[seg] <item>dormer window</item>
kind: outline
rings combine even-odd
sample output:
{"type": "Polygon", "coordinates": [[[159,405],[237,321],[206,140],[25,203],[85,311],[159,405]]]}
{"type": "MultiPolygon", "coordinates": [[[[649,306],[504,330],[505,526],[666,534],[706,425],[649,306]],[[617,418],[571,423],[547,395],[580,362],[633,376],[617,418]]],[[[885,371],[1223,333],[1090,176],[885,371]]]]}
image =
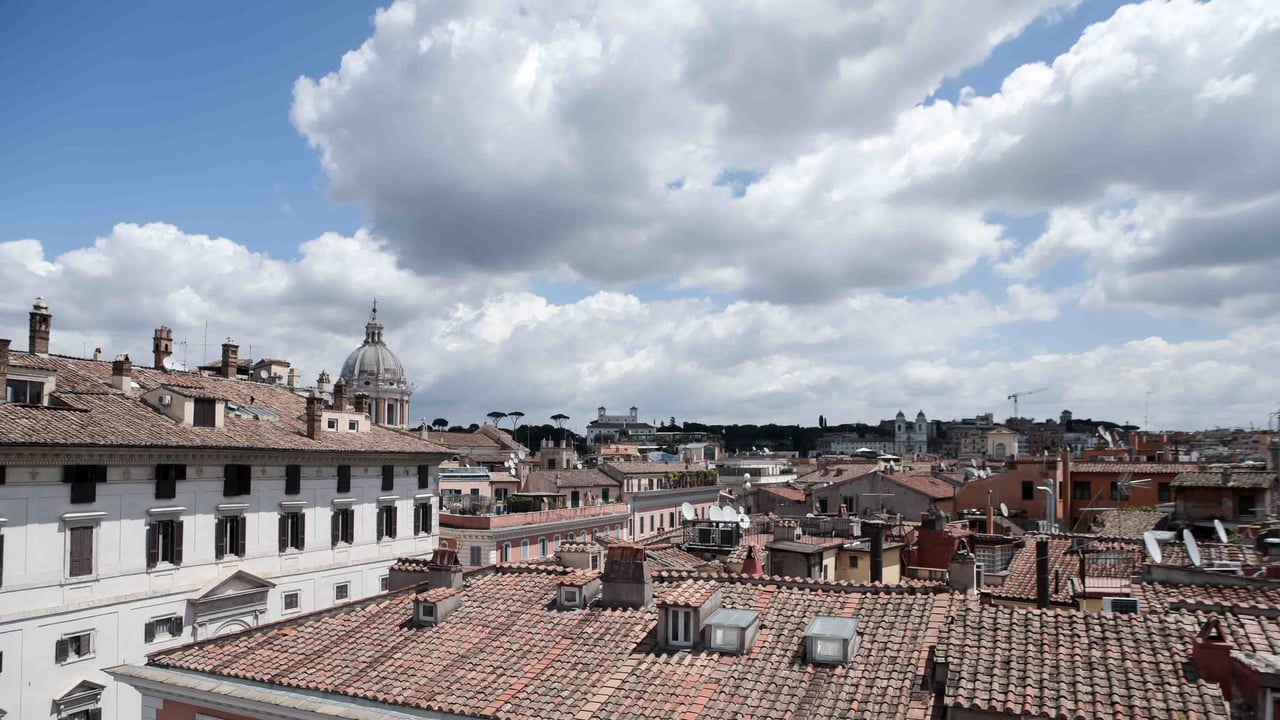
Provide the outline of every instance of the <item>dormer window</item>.
{"type": "Polygon", "coordinates": [[[580,592],[578,588],[574,587],[565,587],[561,589],[560,601],[563,606],[572,607],[578,607],[580,604],[580,592]]]}
{"type": "Polygon", "coordinates": [[[668,611],[668,635],[667,640],[670,645],[680,647],[690,647],[693,643],[693,609],[671,608],[668,611]]]}
{"type": "Polygon", "coordinates": [[[816,616],[808,626],[805,636],[807,657],[810,663],[832,665],[848,665],[856,654],[859,644],[859,637],[857,633],[857,620],[852,618],[825,616],[816,616]]]}
{"type": "Polygon", "coordinates": [[[434,624],[436,619],[435,606],[433,603],[421,602],[418,605],[418,621],[425,624],[434,624]]]}
{"type": "Polygon", "coordinates": [[[563,610],[573,610],[585,608],[592,599],[599,594],[602,584],[599,571],[590,570],[580,570],[569,573],[558,581],[557,606],[563,610]]]}
{"type": "Polygon", "coordinates": [[[743,654],[750,648],[759,632],[759,612],[754,610],[721,608],[713,613],[706,623],[706,645],[712,649],[722,652],[737,654],[743,654]]]}
{"type": "Polygon", "coordinates": [[[460,606],[462,589],[450,587],[440,587],[417,594],[414,601],[414,620],[418,625],[429,626],[438,625],[446,620],[449,615],[460,606]]]}

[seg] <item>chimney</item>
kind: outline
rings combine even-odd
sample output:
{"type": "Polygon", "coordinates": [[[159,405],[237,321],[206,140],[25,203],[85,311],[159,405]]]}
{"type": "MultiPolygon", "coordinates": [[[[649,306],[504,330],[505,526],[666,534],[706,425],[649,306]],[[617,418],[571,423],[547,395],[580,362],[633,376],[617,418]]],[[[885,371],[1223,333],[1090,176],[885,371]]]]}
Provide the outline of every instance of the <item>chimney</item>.
{"type": "Polygon", "coordinates": [[[322,424],[322,415],[321,400],[318,396],[312,395],[306,398],[306,433],[308,437],[314,440],[320,436],[322,424]]]}
{"type": "Polygon", "coordinates": [[[102,360],[102,351],[100,347],[95,347],[93,355],[93,361],[97,362],[102,360]]]}
{"type": "Polygon", "coordinates": [[[948,566],[948,581],[951,588],[965,594],[975,593],[979,591],[976,572],[977,564],[974,555],[965,547],[961,545],[952,557],[948,566]]]}
{"type": "Polygon", "coordinates": [[[333,409],[337,412],[346,412],[346,385],[343,379],[341,378],[333,385],[333,409]]]}
{"type": "Polygon", "coordinates": [[[236,378],[238,363],[238,345],[234,343],[229,336],[226,341],[222,345],[222,352],[220,373],[223,378],[232,379],[236,378]]]}
{"type": "Polygon", "coordinates": [[[1218,683],[1229,701],[1232,687],[1232,676],[1231,645],[1227,642],[1218,618],[1212,616],[1204,624],[1193,641],[1192,661],[1197,673],[1206,680],[1218,683]]]}
{"type": "Polygon", "coordinates": [[[171,329],[163,325],[155,329],[153,337],[153,354],[154,360],[153,367],[158,370],[165,369],[165,361],[172,355],[173,339],[173,334],[171,329]]]}
{"type": "Polygon", "coordinates": [[[883,541],[883,522],[873,520],[866,523],[869,529],[870,537],[870,581],[876,583],[883,582],[883,566],[884,562],[883,541]]]}
{"type": "Polygon", "coordinates": [[[37,296],[29,314],[29,351],[33,354],[48,354],[51,328],[51,315],[43,298],[37,296]]]}
{"type": "Polygon", "coordinates": [[[368,414],[369,410],[369,396],[364,393],[357,393],[354,397],[354,412],[361,414],[368,414]]]}
{"type": "Polygon", "coordinates": [[[317,379],[316,388],[317,391],[322,394],[329,392],[330,387],[330,377],[327,371],[322,370],[317,379]]]}
{"type": "Polygon", "coordinates": [[[131,361],[128,355],[117,355],[112,362],[112,376],[111,383],[114,388],[122,392],[126,396],[132,395],[131,361]]]}
{"type": "Polygon", "coordinates": [[[753,545],[748,545],[746,557],[743,562],[740,572],[743,575],[758,575],[762,574],[762,569],[755,553],[753,545]]]}
{"type": "Polygon", "coordinates": [[[1270,439],[1269,450],[1270,470],[1275,471],[1280,470],[1280,436],[1272,436],[1270,439]]]}
{"type": "Polygon", "coordinates": [[[773,535],[775,541],[799,541],[800,529],[796,522],[787,520],[783,520],[774,525],[773,535]]]}
{"type": "Polygon", "coordinates": [[[1036,603],[1038,608],[1047,608],[1050,602],[1049,573],[1049,540],[1044,537],[1038,537],[1035,543],[1036,565],[1036,603]]]}
{"type": "Polygon", "coordinates": [[[0,338],[0,403],[5,402],[4,388],[6,387],[7,375],[9,366],[10,348],[11,341],[6,338],[0,338]]]}
{"type": "Polygon", "coordinates": [[[653,592],[650,564],[643,546],[630,543],[615,543],[608,548],[604,570],[602,575],[603,589],[601,604],[605,606],[633,608],[646,608],[652,604],[653,592]]]}
{"type": "Polygon", "coordinates": [[[290,388],[294,388],[298,387],[299,379],[299,374],[295,368],[290,368],[287,375],[287,386],[290,388]]]}
{"type": "Polygon", "coordinates": [[[434,551],[428,567],[428,585],[429,589],[446,588],[459,589],[463,588],[464,578],[463,569],[458,560],[456,551],[449,548],[439,548],[434,551]]]}

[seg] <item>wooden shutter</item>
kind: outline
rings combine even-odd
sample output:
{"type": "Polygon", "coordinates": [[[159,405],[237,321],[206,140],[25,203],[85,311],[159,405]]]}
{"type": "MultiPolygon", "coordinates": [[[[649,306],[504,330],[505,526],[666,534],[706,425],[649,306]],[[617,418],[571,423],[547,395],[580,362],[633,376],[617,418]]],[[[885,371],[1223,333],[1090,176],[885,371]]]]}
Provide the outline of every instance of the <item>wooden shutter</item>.
{"type": "Polygon", "coordinates": [[[155,641],[155,621],[151,621],[144,624],[144,643],[150,643],[155,641]]]}
{"type": "Polygon", "coordinates": [[[422,503],[414,506],[414,523],[413,534],[416,536],[422,533],[422,529],[421,525],[422,503]]]}
{"type": "Polygon", "coordinates": [[[305,512],[300,510],[297,514],[297,548],[301,550],[305,549],[305,539],[306,535],[305,530],[305,512]]]}
{"type": "Polygon", "coordinates": [[[385,492],[394,491],[395,471],[395,467],[392,465],[382,465],[382,483],[381,490],[385,492]]]}
{"type": "Polygon", "coordinates": [[[184,618],[181,616],[175,616],[170,620],[171,624],[172,634],[176,637],[182,636],[185,631],[184,618]]]}
{"type": "Polygon", "coordinates": [[[4,485],[6,482],[6,466],[0,464],[0,485],[4,485]]]}
{"type": "Polygon", "coordinates": [[[92,481],[95,483],[106,483],[108,474],[107,467],[103,465],[93,466],[92,473],[92,481]]]}
{"type": "Polygon", "coordinates": [[[226,527],[227,518],[217,518],[215,525],[215,558],[220,559],[225,556],[227,551],[226,544],[226,527]]]}
{"type": "Polygon", "coordinates": [[[430,486],[430,466],[426,465],[420,465],[417,467],[418,481],[418,489],[428,489],[430,486]]]}
{"type": "Polygon", "coordinates": [[[238,532],[237,555],[241,557],[246,557],[247,523],[245,516],[238,516],[238,532]]]}
{"type": "Polygon", "coordinates": [[[351,467],[347,465],[340,465],[338,468],[338,479],[337,492],[342,493],[350,492],[351,482],[351,467]]]}
{"type": "Polygon", "coordinates": [[[224,465],[224,486],[223,495],[227,497],[238,495],[237,469],[237,465],[224,465]]]}
{"type": "Polygon", "coordinates": [[[251,494],[252,465],[239,465],[239,489],[241,495],[247,495],[251,494]]]}
{"type": "Polygon", "coordinates": [[[146,528],[146,560],[148,568],[153,568],[159,563],[159,524],[154,522],[148,524],[146,528]]]}
{"type": "Polygon", "coordinates": [[[183,558],[183,545],[184,525],[183,521],[174,521],[173,540],[173,565],[181,565],[183,558]]]}
{"type": "Polygon", "coordinates": [[[433,504],[429,501],[424,504],[424,523],[423,532],[429,534],[433,531],[433,504]]]}
{"type": "Polygon", "coordinates": [[[300,494],[301,469],[301,465],[288,465],[286,468],[286,474],[285,495],[296,495],[300,494]]]}
{"type": "Polygon", "coordinates": [[[70,571],[70,576],[83,576],[92,574],[93,564],[93,528],[85,527],[71,528],[70,571]]]}
{"type": "Polygon", "coordinates": [[[340,510],[335,510],[331,512],[331,534],[332,538],[331,542],[334,547],[340,542],[339,527],[339,518],[340,510]]]}
{"type": "Polygon", "coordinates": [[[65,638],[56,641],[55,648],[55,662],[60,664],[65,663],[68,657],[68,652],[69,640],[65,638]]]}
{"type": "Polygon", "coordinates": [[[386,535],[386,525],[385,521],[386,515],[386,508],[382,507],[379,507],[377,513],[377,526],[376,535],[378,540],[383,539],[386,535]]]}
{"type": "Polygon", "coordinates": [[[279,552],[284,553],[288,548],[288,543],[289,539],[288,534],[288,513],[281,513],[278,520],[279,542],[279,552]]]}
{"type": "Polygon", "coordinates": [[[389,521],[388,536],[393,539],[397,537],[397,530],[398,508],[395,506],[391,506],[388,513],[389,517],[389,521]]]}
{"type": "Polygon", "coordinates": [[[342,512],[344,512],[346,520],[344,531],[344,540],[349,544],[353,544],[354,540],[354,511],[351,509],[347,509],[342,512]]]}

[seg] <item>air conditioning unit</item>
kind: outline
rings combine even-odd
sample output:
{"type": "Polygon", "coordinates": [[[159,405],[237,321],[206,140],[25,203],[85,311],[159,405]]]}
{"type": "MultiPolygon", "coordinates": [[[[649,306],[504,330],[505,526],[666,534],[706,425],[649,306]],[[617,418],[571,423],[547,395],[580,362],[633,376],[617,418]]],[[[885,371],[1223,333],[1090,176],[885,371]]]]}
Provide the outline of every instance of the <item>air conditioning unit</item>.
{"type": "Polygon", "coordinates": [[[159,405],[166,406],[170,406],[172,403],[172,394],[163,394],[159,395],[159,405]]]}
{"type": "Polygon", "coordinates": [[[1127,614],[1138,614],[1140,611],[1140,602],[1138,599],[1126,597],[1104,597],[1102,600],[1102,610],[1104,613],[1127,614]]]}
{"type": "Polygon", "coordinates": [[[1210,572],[1222,574],[1239,575],[1243,575],[1241,561],[1216,561],[1214,565],[1203,568],[1205,572],[1210,572]]]}

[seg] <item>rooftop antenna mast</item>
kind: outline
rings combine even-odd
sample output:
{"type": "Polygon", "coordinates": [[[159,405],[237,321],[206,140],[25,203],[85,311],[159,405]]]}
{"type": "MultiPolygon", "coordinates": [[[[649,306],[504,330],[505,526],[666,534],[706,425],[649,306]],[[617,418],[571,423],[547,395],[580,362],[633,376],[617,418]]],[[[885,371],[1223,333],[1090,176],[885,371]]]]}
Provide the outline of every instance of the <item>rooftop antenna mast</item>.
{"type": "Polygon", "coordinates": [[[1012,400],[1014,404],[1014,417],[1017,418],[1021,417],[1019,413],[1019,398],[1023,396],[1034,394],[1046,391],[1050,388],[1044,387],[1011,393],[1007,397],[1008,400],[1012,400]]]}

